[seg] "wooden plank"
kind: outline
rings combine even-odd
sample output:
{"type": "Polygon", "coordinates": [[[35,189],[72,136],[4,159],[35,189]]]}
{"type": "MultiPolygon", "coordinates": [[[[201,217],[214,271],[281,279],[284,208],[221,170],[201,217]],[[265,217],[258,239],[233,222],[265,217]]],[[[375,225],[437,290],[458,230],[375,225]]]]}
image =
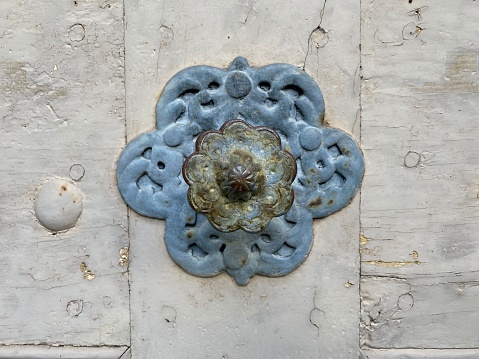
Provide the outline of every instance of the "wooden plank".
{"type": "Polygon", "coordinates": [[[374,350],[369,349],[364,351],[363,349],[364,359],[436,359],[475,359],[479,357],[479,350],[475,349],[471,350],[465,349],[418,349],[382,350],[384,349],[374,350]]]}
{"type": "Polygon", "coordinates": [[[479,283],[476,278],[457,275],[446,277],[419,277],[408,279],[403,279],[387,277],[371,277],[363,278],[361,282],[362,300],[362,326],[361,331],[363,344],[368,347],[383,348],[479,348],[479,338],[473,335],[475,324],[479,318],[479,283]]]}
{"type": "Polygon", "coordinates": [[[362,52],[362,141],[367,163],[362,192],[361,215],[361,273],[365,277],[361,291],[363,299],[363,324],[370,327],[364,334],[363,341],[373,348],[478,348],[478,339],[472,333],[478,332],[479,309],[477,305],[476,277],[479,269],[479,247],[476,240],[479,228],[478,191],[479,158],[474,151],[478,144],[479,130],[477,119],[479,30],[474,23],[479,15],[479,7],[473,2],[461,2],[445,11],[447,2],[405,1],[400,3],[375,0],[363,1],[362,52]],[[414,306],[410,311],[393,314],[400,319],[389,317],[397,306],[398,297],[409,291],[414,298],[414,306]],[[375,326],[368,325],[370,313],[375,310],[372,306],[385,306],[375,326]]]}
{"type": "Polygon", "coordinates": [[[1,0],[0,7],[0,115],[2,126],[0,132],[1,160],[0,205],[0,269],[0,342],[4,344],[109,345],[125,345],[129,343],[128,281],[125,268],[119,265],[120,249],[128,245],[126,211],[116,187],[115,162],[124,143],[124,91],[122,1],[29,1],[1,0]],[[52,178],[61,178],[79,190],[83,199],[83,211],[75,226],[66,232],[52,233],[40,225],[35,216],[34,203],[40,186],[52,178]]]}
{"type": "MultiPolygon", "coordinates": [[[[284,278],[254,277],[246,287],[238,287],[227,274],[212,278],[197,278],[186,273],[172,262],[163,243],[164,222],[142,217],[132,213],[130,217],[131,252],[132,358],[159,357],[245,357],[358,358],[358,248],[358,199],[342,211],[317,223],[315,227],[315,243],[308,259],[300,268],[284,278]]],[[[129,139],[153,128],[155,123],[155,104],[166,81],[178,71],[188,66],[204,64],[225,68],[238,54],[246,57],[254,67],[276,62],[286,62],[302,67],[317,80],[324,92],[327,107],[326,118],[329,123],[358,135],[359,88],[357,79],[359,63],[359,2],[307,2],[294,5],[287,1],[268,2],[232,1],[201,3],[144,0],[126,2],[126,67],[128,135],[129,139]]]]}
{"type": "Polygon", "coordinates": [[[74,359],[118,359],[122,358],[126,359],[125,355],[128,351],[128,347],[70,347],[66,346],[62,347],[56,347],[36,345],[14,345],[10,346],[0,346],[0,359],[59,359],[63,358],[74,359]]]}

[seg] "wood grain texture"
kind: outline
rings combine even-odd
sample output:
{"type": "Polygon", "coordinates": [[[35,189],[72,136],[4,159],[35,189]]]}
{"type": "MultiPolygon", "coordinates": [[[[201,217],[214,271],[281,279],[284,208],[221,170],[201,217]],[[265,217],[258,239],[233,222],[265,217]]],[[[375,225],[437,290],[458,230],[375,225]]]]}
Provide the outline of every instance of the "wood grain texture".
{"type": "MultiPolygon", "coordinates": [[[[247,357],[282,358],[358,358],[358,311],[359,247],[358,198],[344,210],[316,223],[314,248],[305,263],[290,275],[280,278],[254,277],[246,287],[238,287],[228,275],[202,279],[187,274],[170,260],[163,242],[164,225],[162,221],[148,219],[132,213],[130,219],[131,251],[132,354],[135,358],[182,357],[243,358],[247,357]]],[[[245,56],[253,67],[278,62],[286,62],[298,66],[314,77],[324,91],[326,106],[326,119],[331,125],[359,135],[359,87],[358,77],[359,57],[359,1],[316,3],[233,1],[192,3],[183,1],[138,0],[126,3],[126,67],[128,136],[129,140],[141,133],[153,129],[155,124],[155,104],[166,81],[183,68],[195,65],[209,65],[224,68],[238,55],[245,56]]]]}
{"type": "Polygon", "coordinates": [[[475,23],[479,16],[479,7],[475,2],[461,1],[451,8],[446,2],[413,1],[397,3],[371,0],[362,2],[362,143],[367,163],[361,201],[361,255],[363,327],[363,344],[376,348],[478,348],[478,318],[477,274],[479,269],[479,248],[477,244],[479,225],[479,159],[475,150],[478,146],[479,130],[477,119],[479,84],[478,74],[479,30],[475,23]],[[405,312],[398,309],[398,299],[405,294],[413,296],[414,306],[405,312]]]}
{"type": "Polygon", "coordinates": [[[121,1],[109,1],[107,6],[104,1],[29,1],[1,0],[0,5],[0,115],[1,120],[0,139],[2,159],[0,163],[0,214],[0,342],[4,344],[107,345],[127,345],[129,341],[128,282],[125,268],[118,265],[120,248],[128,245],[126,211],[116,188],[115,171],[116,159],[125,142],[124,125],[123,9],[121,1]],[[47,179],[63,178],[79,189],[83,198],[83,211],[74,228],[62,233],[50,233],[37,222],[33,208],[37,190],[47,179]],[[84,176],[74,181],[70,177],[70,168],[75,164],[81,164],[85,171],[84,176]],[[81,263],[96,277],[92,280],[85,279],[81,263]]]}
{"type": "Polygon", "coordinates": [[[463,275],[443,277],[438,275],[431,277],[418,277],[407,279],[402,279],[387,277],[377,277],[363,278],[361,282],[362,298],[362,337],[365,345],[369,347],[383,348],[479,348],[479,339],[475,334],[475,324],[479,319],[479,303],[477,299],[479,290],[479,282],[463,275]]]}
{"type": "Polygon", "coordinates": [[[10,346],[0,346],[0,359],[67,359],[127,359],[128,351],[129,351],[128,347],[70,347],[66,346],[62,347],[57,347],[38,345],[12,345],[10,346]]]}
{"type": "Polygon", "coordinates": [[[475,359],[479,357],[479,350],[475,349],[471,350],[463,349],[410,349],[378,350],[363,350],[363,355],[365,356],[359,359],[432,359],[430,358],[439,359],[475,359]]]}

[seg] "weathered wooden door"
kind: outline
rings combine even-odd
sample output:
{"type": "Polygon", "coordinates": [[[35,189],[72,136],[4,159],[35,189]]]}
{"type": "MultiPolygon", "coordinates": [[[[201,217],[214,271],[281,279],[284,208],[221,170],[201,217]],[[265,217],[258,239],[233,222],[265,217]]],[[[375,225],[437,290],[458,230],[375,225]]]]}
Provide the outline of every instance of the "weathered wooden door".
{"type": "Polygon", "coordinates": [[[0,5],[0,147],[2,151],[0,193],[0,358],[371,358],[479,358],[477,273],[479,269],[477,238],[479,213],[478,100],[479,5],[473,0],[455,2],[418,0],[388,1],[245,1],[75,0],[1,0],[0,5]],[[305,263],[288,276],[278,278],[254,277],[246,287],[238,286],[227,274],[204,279],[187,274],[169,258],[163,241],[164,221],[145,218],[127,209],[116,186],[116,162],[127,141],[155,127],[155,104],[166,82],[177,72],[194,64],[226,68],[237,55],[245,56],[253,67],[282,62],[293,64],[310,74],[321,87],[326,103],[325,124],[348,131],[360,144],[366,160],[366,172],[360,192],[347,208],[314,224],[314,247],[305,263]]]}

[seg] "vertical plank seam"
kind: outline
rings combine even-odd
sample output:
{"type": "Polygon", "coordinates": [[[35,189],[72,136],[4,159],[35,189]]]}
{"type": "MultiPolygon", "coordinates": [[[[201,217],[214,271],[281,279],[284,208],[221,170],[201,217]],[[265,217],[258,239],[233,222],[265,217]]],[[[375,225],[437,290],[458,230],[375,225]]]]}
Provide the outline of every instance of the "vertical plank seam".
{"type": "MultiPolygon", "coordinates": [[[[359,302],[358,325],[358,342],[359,354],[361,354],[361,310],[362,306],[361,293],[362,264],[361,251],[361,245],[360,240],[362,232],[362,197],[362,186],[360,186],[359,191],[359,212],[358,216],[359,226],[359,231],[358,235],[356,239],[359,243],[358,250],[359,264],[358,262],[359,269],[358,296],[359,302]]],[[[359,13],[359,144],[362,148],[362,85],[363,78],[362,73],[362,24],[363,26],[362,17],[362,0],[360,0],[359,3],[360,7],[359,8],[360,12],[359,13]]],[[[366,163],[366,157],[365,159],[365,165],[366,163]]]]}
{"type": "MultiPolygon", "coordinates": [[[[132,319],[131,296],[131,284],[130,261],[132,257],[131,254],[131,233],[130,231],[131,215],[130,209],[127,205],[126,209],[127,213],[127,235],[129,256],[129,260],[127,264],[128,295],[128,305],[129,313],[128,311],[129,319],[128,317],[129,325],[129,346],[126,350],[120,357],[120,358],[124,356],[130,349],[132,345],[132,319]]],[[[122,1],[123,11],[123,55],[124,77],[124,109],[125,123],[124,127],[125,131],[124,138],[125,141],[124,146],[128,141],[127,104],[127,72],[126,68],[127,64],[126,52],[127,54],[126,43],[127,22],[126,13],[126,1],[124,0],[122,1]]],[[[130,351],[130,358],[132,355],[130,351]]]]}

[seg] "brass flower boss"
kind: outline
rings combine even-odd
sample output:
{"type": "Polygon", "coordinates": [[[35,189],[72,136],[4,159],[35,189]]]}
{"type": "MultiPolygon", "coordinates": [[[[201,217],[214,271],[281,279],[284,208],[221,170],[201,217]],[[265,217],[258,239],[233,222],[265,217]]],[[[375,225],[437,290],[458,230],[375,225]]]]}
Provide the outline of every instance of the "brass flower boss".
{"type": "Polygon", "coordinates": [[[278,276],[288,274],[305,260],[311,248],[313,236],[312,225],[314,218],[321,218],[339,210],[350,202],[360,185],[364,171],[363,156],[355,141],[343,131],[323,126],[324,102],[320,89],[311,77],[290,64],[274,64],[259,68],[250,68],[245,58],[237,57],[227,70],[206,66],[190,67],[178,73],[168,82],[157,104],[157,130],[139,136],[128,144],[118,162],[118,186],[125,201],[132,209],[145,216],[166,219],[165,241],[170,257],[189,273],[200,276],[213,276],[225,271],[234,277],[238,284],[245,285],[253,275],[278,276]]]}
{"type": "Polygon", "coordinates": [[[205,215],[216,229],[222,232],[230,232],[240,230],[252,233],[263,231],[273,218],[284,214],[292,205],[294,198],[292,183],[296,174],[296,161],[290,153],[282,149],[279,135],[272,129],[265,127],[253,127],[241,120],[233,120],[225,123],[219,131],[206,131],[196,140],[196,151],[186,159],[183,165],[183,176],[189,186],[188,199],[192,208],[205,215]]]}

